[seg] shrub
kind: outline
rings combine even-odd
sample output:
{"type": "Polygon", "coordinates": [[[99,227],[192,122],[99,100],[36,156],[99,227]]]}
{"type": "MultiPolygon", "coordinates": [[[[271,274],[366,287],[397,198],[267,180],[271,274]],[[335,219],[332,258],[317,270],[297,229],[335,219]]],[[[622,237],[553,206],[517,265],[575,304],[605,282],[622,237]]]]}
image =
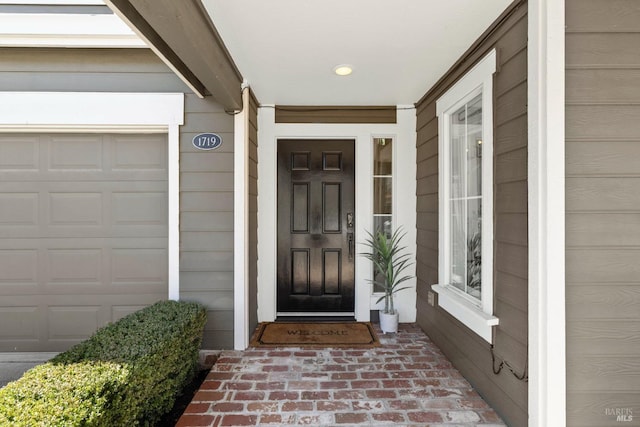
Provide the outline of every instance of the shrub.
{"type": "Polygon", "coordinates": [[[93,336],[44,364],[29,370],[23,377],[0,390],[0,425],[19,426],[120,426],[153,425],[162,415],[170,410],[178,394],[191,380],[197,369],[198,357],[206,315],[205,309],[198,304],[172,301],[162,301],[128,316],[97,331],[93,336]]]}

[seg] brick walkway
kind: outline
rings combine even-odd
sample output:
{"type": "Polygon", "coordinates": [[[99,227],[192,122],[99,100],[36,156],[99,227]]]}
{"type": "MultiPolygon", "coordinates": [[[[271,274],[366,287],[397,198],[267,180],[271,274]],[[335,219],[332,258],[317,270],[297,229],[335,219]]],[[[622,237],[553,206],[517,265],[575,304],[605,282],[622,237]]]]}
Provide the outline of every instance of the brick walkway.
{"type": "Polygon", "coordinates": [[[417,326],[413,325],[401,325],[398,334],[379,334],[382,346],[372,349],[302,349],[298,348],[260,349],[253,348],[243,352],[233,351],[223,352],[178,423],[178,427],[201,426],[305,425],[324,426],[366,425],[383,426],[504,426],[503,422],[417,326]]]}

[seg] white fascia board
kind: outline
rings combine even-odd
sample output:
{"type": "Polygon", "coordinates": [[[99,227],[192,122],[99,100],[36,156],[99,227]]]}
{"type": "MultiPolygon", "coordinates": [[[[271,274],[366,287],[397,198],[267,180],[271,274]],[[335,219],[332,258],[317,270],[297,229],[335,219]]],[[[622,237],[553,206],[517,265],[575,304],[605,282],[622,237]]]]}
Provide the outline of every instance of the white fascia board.
{"type": "Polygon", "coordinates": [[[0,13],[0,47],[66,47],[89,48],[145,48],[149,47],[117,16],[110,14],[41,14],[19,13],[0,13]]]}

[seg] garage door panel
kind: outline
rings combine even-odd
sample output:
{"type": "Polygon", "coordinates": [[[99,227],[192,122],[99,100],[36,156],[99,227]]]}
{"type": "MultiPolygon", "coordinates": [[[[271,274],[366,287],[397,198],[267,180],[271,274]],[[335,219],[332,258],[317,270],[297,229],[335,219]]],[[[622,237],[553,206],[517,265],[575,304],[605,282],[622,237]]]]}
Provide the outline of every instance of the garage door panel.
{"type": "Polygon", "coordinates": [[[5,184],[12,182],[47,182],[76,183],[81,184],[84,182],[118,182],[143,181],[156,182],[161,181],[163,177],[166,178],[166,170],[130,170],[114,171],[70,170],[47,171],[33,170],[13,170],[9,171],[0,169],[0,181],[5,184]]]}
{"type": "Polygon", "coordinates": [[[4,250],[0,249],[0,290],[4,288],[6,289],[10,286],[16,286],[20,288],[32,286],[37,286],[38,282],[38,250],[33,248],[19,249],[10,248],[4,250]]]}
{"type": "Polygon", "coordinates": [[[128,136],[114,136],[114,143],[112,144],[111,159],[112,159],[111,170],[119,172],[143,171],[152,172],[159,172],[163,173],[166,171],[167,159],[166,140],[161,140],[155,135],[147,138],[138,136],[135,139],[128,136]]]}
{"type": "MultiPolygon", "coordinates": [[[[131,224],[115,225],[111,227],[71,226],[60,226],[50,227],[44,232],[38,235],[37,232],[32,232],[35,237],[40,236],[53,239],[68,238],[79,239],[83,238],[106,239],[104,236],[108,233],[111,238],[129,238],[133,236],[142,239],[150,239],[163,238],[165,241],[167,237],[167,226],[157,225],[143,225],[135,226],[131,224]]],[[[9,231],[7,237],[11,237],[17,234],[15,231],[9,231]]],[[[29,237],[29,235],[23,233],[23,236],[29,237]]]]}
{"type": "Polygon", "coordinates": [[[0,139],[0,172],[4,171],[8,172],[15,171],[28,171],[35,172],[39,170],[40,166],[40,146],[39,137],[35,135],[23,135],[19,136],[16,135],[12,136],[5,136],[0,139]]]}
{"type": "Polygon", "coordinates": [[[30,341],[36,344],[39,340],[39,327],[38,306],[18,306],[16,307],[0,307],[0,336],[3,340],[10,341],[30,341]]]}
{"type": "Polygon", "coordinates": [[[73,298],[73,305],[67,295],[47,295],[3,297],[0,309],[0,351],[46,351],[62,351],[87,338],[94,332],[95,328],[104,326],[119,319],[125,315],[152,304],[158,301],[166,299],[166,291],[162,293],[144,293],[126,296],[126,303],[120,295],[90,295],[80,294],[73,298]],[[83,330],[82,325],[70,325],[66,331],[65,327],[70,318],[76,322],[94,325],[94,330],[83,330]]]}
{"type": "MultiPolygon", "coordinates": [[[[39,194],[36,192],[26,192],[22,193],[0,193],[0,230],[3,228],[20,227],[35,227],[38,223],[39,201],[39,194]]],[[[0,236],[2,236],[2,230],[0,236]]]]}
{"type": "Polygon", "coordinates": [[[106,248],[119,248],[130,249],[134,248],[166,249],[166,238],[162,237],[141,238],[138,236],[126,236],[128,237],[112,238],[101,237],[99,238],[52,238],[30,239],[12,238],[0,239],[0,250],[53,249],[94,249],[99,247],[106,248]]]}
{"type": "Polygon", "coordinates": [[[89,336],[97,328],[140,308],[166,298],[168,294],[167,245],[168,226],[167,169],[167,135],[31,134],[0,134],[0,351],[61,351],[89,336]]]}
{"type": "Polygon", "coordinates": [[[31,193],[40,194],[40,197],[48,195],[50,193],[101,193],[110,194],[116,192],[167,192],[167,183],[155,181],[137,181],[133,183],[125,180],[109,181],[98,181],[87,179],[82,179],[66,181],[60,180],[49,180],[45,181],[31,180],[23,179],[25,180],[4,180],[0,181],[0,191],[2,194],[9,193],[31,193]]]}
{"type": "Polygon", "coordinates": [[[134,286],[146,284],[156,284],[166,288],[167,278],[166,268],[162,267],[166,265],[167,252],[163,249],[129,249],[120,248],[113,249],[111,257],[112,263],[112,283],[119,285],[129,285],[134,286]]]}
{"type": "MultiPolygon", "coordinates": [[[[92,183],[42,183],[32,182],[21,185],[34,190],[43,186],[45,191],[35,192],[14,192],[19,183],[0,183],[0,238],[27,238],[50,237],[90,238],[99,237],[166,237],[168,228],[167,206],[168,202],[166,189],[156,183],[137,183],[133,192],[130,183],[127,191],[117,191],[89,192],[85,189],[97,186],[92,183]]],[[[126,189],[127,183],[106,183],[114,187],[126,189]]]]}
{"type": "Polygon", "coordinates": [[[99,327],[101,323],[99,319],[101,306],[49,306],[47,315],[48,319],[48,335],[47,337],[49,341],[73,341],[74,343],[82,340],[89,336],[99,327]]]}
{"type": "Polygon", "coordinates": [[[166,192],[140,192],[116,192],[112,194],[112,224],[118,226],[137,225],[157,225],[162,226],[165,231],[167,230],[168,218],[166,207],[168,202],[166,192]]]}
{"type": "Polygon", "coordinates": [[[47,170],[51,172],[70,171],[103,171],[103,138],[99,135],[71,135],[67,136],[57,136],[51,137],[48,147],[49,152],[48,159],[47,170]]]}
{"type": "Polygon", "coordinates": [[[48,249],[47,253],[48,257],[47,261],[48,271],[46,282],[51,285],[70,284],[80,284],[93,287],[101,286],[103,282],[103,265],[104,251],[101,249],[48,249]]]}
{"type": "Polygon", "coordinates": [[[167,135],[150,134],[146,135],[28,135],[6,135],[0,135],[0,180],[5,181],[75,181],[79,180],[94,181],[121,181],[140,180],[165,181],[167,172],[167,135]]]}
{"type": "Polygon", "coordinates": [[[103,194],[98,192],[88,193],[83,193],[77,192],[73,193],[69,192],[57,193],[49,193],[48,226],[55,226],[63,225],[76,226],[103,226],[103,194]]]}

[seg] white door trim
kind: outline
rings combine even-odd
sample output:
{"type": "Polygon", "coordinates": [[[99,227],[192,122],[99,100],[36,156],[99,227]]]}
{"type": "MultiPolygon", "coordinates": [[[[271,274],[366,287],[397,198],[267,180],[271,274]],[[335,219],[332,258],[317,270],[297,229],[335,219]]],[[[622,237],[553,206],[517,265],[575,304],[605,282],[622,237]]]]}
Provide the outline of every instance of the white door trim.
{"type": "Polygon", "coordinates": [[[529,270],[528,285],[529,293],[529,346],[529,373],[528,392],[529,426],[551,426],[564,427],[566,423],[566,380],[565,301],[565,104],[565,21],[564,0],[528,0],[528,198],[529,270]]]}
{"type": "MultiPolygon", "coordinates": [[[[259,110],[258,119],[259,123],[258,204],[258,321],[272,321],[276,319],[277,187],[277,140],[281,138],[322,139],[355,139],[356,159],[356,175],[355,179],[356,197],[355,234],[357,253],[364,249],[358,244],[363,241],[365,230],[371,230],[373,223],[373,180],[372,176],[373,162],[372,137],[394,137],[396,146],[394,151],[395,163],[398,167],[394,169],[394,220],[408,232],[404,242],[414,257],[416,252],[416,199],[415,195],[416,181],[416,115],[413,106],[398,106],[397,124],[285,124],[275,123],[275,111],[273,106],[262,106],[259,110]]],[[[357,256],[355,260],[355,316],[357,321],[368,321],[373,308],[371,286],[365,279],[371,278],[371,266],[365,258],[357,256]]],[[[394,300],[400,312],[402,322],[414,322],[416,317],[415,279],[407,284],[411,289],[400,292],[394,300]]]]}
{"type": "Polygon", "coordinates": [[[0,92],[0,132],[121,132],[144,133],[168,133],[168,299],[179,300],[179,127],[184,121],[184,95],[180,93],[99,93],[77,92],[0,92]]]}

